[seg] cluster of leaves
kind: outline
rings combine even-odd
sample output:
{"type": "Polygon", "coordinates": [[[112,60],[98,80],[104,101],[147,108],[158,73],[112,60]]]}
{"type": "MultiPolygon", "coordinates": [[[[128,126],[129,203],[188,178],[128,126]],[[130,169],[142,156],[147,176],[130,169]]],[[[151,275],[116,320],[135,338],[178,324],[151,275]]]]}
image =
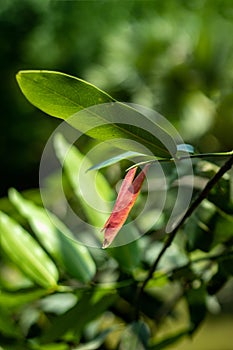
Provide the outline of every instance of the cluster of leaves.
{"type": "MultiPolygon", "coordinates": [[[[171,247],[165,251],[159,263],[157,271],[153,271],[152,276],[142,290],[140,289],[164,244],[164,228],[170,208],[169,200],[162,217],[143,237],[128,244],[105,250],[97,248],[88,248],[75,240],[73,233],[55,214],[46,212],[37,196],[33,199],[28,193],[22,195],[12,188],[9,192],[9,202],[5,201],[0,205],[6,209],[0,213],[1,253],[0,335],[2,350],[41,350],[122,349],[162,349],[186,335],[193,333],[216,301],[213,296],[233,274],[232,265],[233,253],[232,218],[231,214],[233,208],[231,196],[232,176],[226,173],[181,228],[171,247]],[[165,327],[168,321],[172,323],[172,327],[165,327]]],[[[70,121],[68,117],[86,107],[100,103],[115,101],[110,96],[84,81],[59,73],[39,71],[23,71],[16,76],[21,89],[30,102],[48,114],[70,121]]],[[[106,215],[83,202],[81,189],[76,176],[81,166],[84,156],[75,146],[71,147],[61,135],[57,135],[54,140],[55,152],[64,169],[64,185],[67,197],[70,197],[85,219],[97,228],[107,220],[106,215]]],[[[112,135],[124,137],[126,141],[134,135],[136,142],[140,134],[136,127],[129,137],[128,124],[112,123],[111,128],[99,127],[90,129],[89,136],[109,141],[112,135]]],[[[195,190],[197,195],[205,184],[218,170],[218,165],[207,161],[195,159],[194,168],[195,172],[194,181],[195,190]]],[[[98,172],[98,180],[95,181],[96,169],[87,173],[88,181],[96,183],[98,192],[108,204],[114,195],[106,174],[98,172]]],[[[143,143],[155,155],[169,160],[171,156],[163,145],[155,138],[145,132],[143,136],[143,143]]],[[[96,125],[94,121],[100,117],[96,114],[89,119],[90,115],[81,113],[79,123],[74,125],[82,131],[90,121],[89,127],[96,125]]],[[[133,225],[123,233],[134,238],[139,228],[133,225]]],[[[129,156],[124,153],[121,157],[110,159],[104,166],[112,164],[120,159],[129,156]]],[[[98,229],[93,233],[96,240],[100,241],[101,235],[98,229]]],[[[171,173],[173,164],[169,161],[165,170],[171,173]]],[[[174,182],[174,174],[168,176],[171,189],[174,182]]],[[[87,169],[93,166],[92,161],[87,160],[87,169]]],[[[122,149],[127,149],[129,143],[122,143],[122,149]]],[[[127,106],[120,104],[120,108],[130,110],[127,106]]],[[[51,201],[58,201],[55,196],[51,201]]],[[[132,153],[139,150],[131,149],[132,153]]],[[[152,216],[155,210],[151,208],[152,216]]]]}

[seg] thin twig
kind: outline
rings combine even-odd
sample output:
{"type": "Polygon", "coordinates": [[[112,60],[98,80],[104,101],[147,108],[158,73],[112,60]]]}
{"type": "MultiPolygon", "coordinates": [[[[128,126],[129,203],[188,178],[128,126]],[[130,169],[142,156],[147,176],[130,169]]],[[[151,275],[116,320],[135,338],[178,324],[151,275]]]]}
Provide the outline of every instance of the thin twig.
{"type": "Polygon", "coordinates": [[[192,203],[180,222],[178,224],[170,233],[161,250],[150,269],[147,276],[143,282],[141,287],[139,290],[137,297],[137,303],[136,318],[138,318],[139,309],[140,305],[139,301],[142,294],[148,282],[149,282],[153,275],[162,257],[166,251],[172,243],[178,231],[184,223],[191,215],[194,211],[200,204],[208,195],[211,190],[227,171],[230,170],[233,164],[233,156],[231,156],[223,165],[213,177],[211,178],[195,200],[192,203]]]}

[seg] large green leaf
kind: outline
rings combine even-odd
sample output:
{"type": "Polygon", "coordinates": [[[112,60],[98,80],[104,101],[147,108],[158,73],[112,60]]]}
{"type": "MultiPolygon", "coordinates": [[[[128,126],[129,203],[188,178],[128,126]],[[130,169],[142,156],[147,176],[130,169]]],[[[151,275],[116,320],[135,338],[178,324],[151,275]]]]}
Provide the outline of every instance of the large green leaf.
{"type": "Polygon", "coordinates": [[[9,192],[9,198],[23,216],[26,217],[39,240],[55,260],[65,269],[67,273],[83,282],[91,281],[96,271],[95,264],[86,247],[73,241],[72,233],[69,230],[59,219],[50,213],[50,218],[44,208],[39,207],[30,201],[24,199],[16,190],[12,189],[9,192]]]}
{"type": "Polygon", "coordinates": [[[1,247],[7,255],[17,266],[20,269],[33,281],[45,288],[57,289],[58,272],[56,266],[41,247],[28,232],[23,229],[18,223],[2,212],[0,212],[0,225],[1,243],[1,247]]]}
{"type": "Polygon", "coordinates": [[[62,73],[49,71],[20,71],[17,75],[17,80],[20,87],[27,99],[34,105],[49,115],[63,119],[82,132],[87,134],[92,137],[103,141],[117,139],[115,146],[128,150],[150,153],[151,152],[157,156],[169,158],[176,153],[176,146],[171,136],[154,121],[146,117],[141,113],[125,104],[114,102],[115,100],[107,94],[96,87],[82,80],[62,73]],[[96,106],[93,108],[86,109],[92,106],[96,106]],[[166,146],[169,146],[169,152],[166,146]]]}

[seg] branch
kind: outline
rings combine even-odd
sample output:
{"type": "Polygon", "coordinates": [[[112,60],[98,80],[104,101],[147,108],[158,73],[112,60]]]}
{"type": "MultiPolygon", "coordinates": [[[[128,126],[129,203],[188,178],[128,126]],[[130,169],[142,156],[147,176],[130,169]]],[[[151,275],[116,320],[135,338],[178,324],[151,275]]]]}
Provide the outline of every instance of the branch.
{"type": "Polygon", "coordinates": [[[137,305],[138,307],[136,315],[138,316],[139,306],[139,301],[142,294],[147,284],[152,277],[162,257],[166,251],[172,243],[178,231],[187,219],[191,216],[194,211],[200,204],[208,195],[211,190],[215,185],[228,170],[230,170],[233,164],[233,154],[223,165],[213,177],[211,178],[195,200],[194,200],[178,225],[171,231],[160,252],[150,269],[147,276],[143,282],[141,287],[139,290],[137,298],[137,305]]]}

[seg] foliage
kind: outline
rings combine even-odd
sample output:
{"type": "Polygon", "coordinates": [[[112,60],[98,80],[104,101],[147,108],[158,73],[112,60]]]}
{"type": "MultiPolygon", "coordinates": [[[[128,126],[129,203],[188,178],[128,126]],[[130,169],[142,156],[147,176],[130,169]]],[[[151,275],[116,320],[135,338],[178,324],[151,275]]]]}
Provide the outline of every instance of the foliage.
{"type": "Polygon", "coordinates": [[[27,189],[38,186],[37,171],[43,146],[52,131],[58,124],[55,119],[47,118],[27,104],[19,92],[14,80],[15,73],[20,69],[54,69],[78,76],[107,91],[118,100],[136,103],[153,108],[168,118],[185,137],[186,141],[193,144],[202,152],[226,151],[233,149],[232,134],[232,35],[232,0],[195,0],[190,3],[184,0],[150,1],[139,0],[123,1],[73,1],[7,0],[0,3],[1,59],[0,71],[3,83],[0,87],[0,93],[2,97],[1,112],[3,116],[0,155],[4,176],[1,180],[1,195],[6,195],[8,187],[14,186],[20,189],[27,189]],[[4,155],[6,148],[8,156],[4,155]]]}
{"type": "MultiPolygon", "coordinates": [[[[164,232],[174,195],[173,191],[176,178],[173,171],[176,148],[170,159],[166,150],[155,137],[152,141],[149,133],[144,133],[143,140],[153,153],[152,163],[160,160],[168,179],[167,201],[161,218],[141,239],[134,240],[144,223],[143,218],[118,235],[132,235],[131,243],[104,250],[86,246],[75,240],[75,234],[59,217],[59,210],[64,209],[59,206],[59,197],[56,193],[56,177],[46,179],[51,187],[50,198],[55,207],[55,213],[50,213],[43,208],[39,195],[27,193],[21,194],[12,188],[9,192],[9,200],[2,204],[3,210],[0,216],[0,225],[2,244],[1,263],[0,326],[1,346],[4,350],[13,349],[18,350],[115,349],[162,349],[186,335],[192,335],[200,325],[210,307],[208,302],[232,275],[233,244],[232,235],[232,197],[230,190],[232,186],[232,173],[228,172],[233,162],[232,153],[220,155],[193,155],[195,193],[191,205],[184,218],[168,236],[164,232]],[[223,165],[218,162],[223,157],[226,161],[223,165]],[[173,327],[165,326],[168,319],[173,327]]],[[[102,98],[114,101],[109,95],[90,84],[73,77],[54,72],[22,71],[17,76],[20,87],[28,100],[49,114],[65,119],[82,108],[103,102],[102,98]]],[[[87,162],[85,170],[93,169],[86,173],[86,188],[94,181],[98,191],[106,201],[109,213],[111,211],[110,198],[115,197],[110,182],[111,166],[116,172],[119,167],[118,158],[110,158],[107,169],[96,172],[95,164],[60,135],[53,140],[56,154],[64,169],[63,184],[66,197],[76,212],[95,227],[91,235],[100,248],[102,239],[99,229],[107,219],[108,214],[87,205],[82,197],[82,184],[77,181],[76,174],[80,171],[84,158],[87,162]]],[[[111,123],[111,131],[105,126],[96,132],[95,114],[88,127],[93,125],[90,136],[103,140],[110,140],[110,134],[119,131],[119,124],[111,123]]],[[[85,119],[91,116],[84,109],[79,122],[71,125],[82,130],[85,119]]],[[[128,125],[122,124],[121,136],[128,138],[128,125]]],[[[119,103],[121,110],[131,113],[131,108],[119,103]]],[[[141,131],[136,128],[133,134],[137,141],[141,131]]],[[[140,212],[140,202],[132,215],[140,212]]],[[[81,238],[90,233],[79,231],[81,238]]],[[[148,154],[140,154],[142,160],[147,159],[148,154]]],[[[151,214],[155,216],[156,208],[151,208],[151,214]]],[[[191,147],[183,146],[185,154],[191,147]]],[[[165,135],[168,139],[172,136],[164,130],[165,135]]],[[[133,147],[129,152],[138,152],[133,147]]],[[[146,196],[142,192],[141,201],[146,196]]]]}

